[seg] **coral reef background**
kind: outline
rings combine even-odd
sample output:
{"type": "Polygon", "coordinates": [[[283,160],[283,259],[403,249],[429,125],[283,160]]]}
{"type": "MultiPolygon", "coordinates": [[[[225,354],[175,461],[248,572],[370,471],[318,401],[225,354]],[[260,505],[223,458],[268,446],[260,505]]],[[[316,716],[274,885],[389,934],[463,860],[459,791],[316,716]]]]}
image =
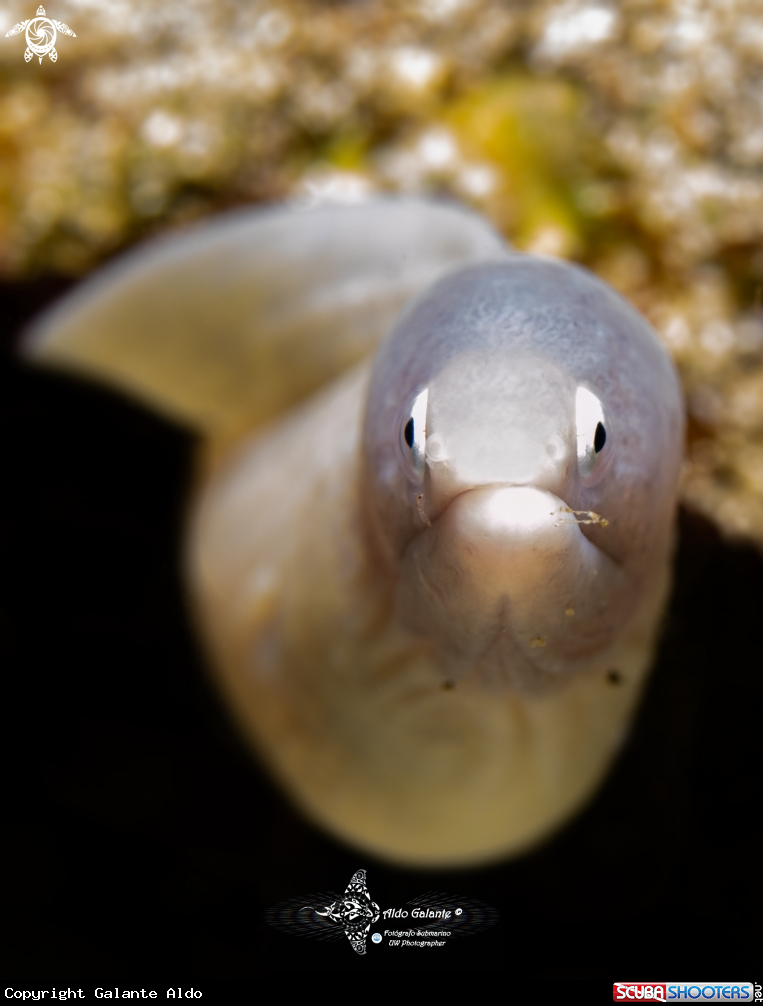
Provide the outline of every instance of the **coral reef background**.
{"type": "MultiPolygon", "coordinates": [[[[577,259],[605,277],[649,316],[676,361],[684,383],[691,421],[683,501],[716,522],[726,534],[763,543],[763,25],[756,0],[534,0],[358,0],[354,2],[198,0],[53,0],[48,15],[73,27],[77,37],[62,40],[59,60],[24,63],[22,36],[0,39],[0,273],[7,279],[48,273],[77,275],[146,234],[178,226],[221,208],[284,198],[358,200],[378,191],[430,192],[458,197],[485,213],[519,248],[577,259]]],[[[1,35],[34,13],[28,0],[12,0],[0,9],[1,35]]]]}

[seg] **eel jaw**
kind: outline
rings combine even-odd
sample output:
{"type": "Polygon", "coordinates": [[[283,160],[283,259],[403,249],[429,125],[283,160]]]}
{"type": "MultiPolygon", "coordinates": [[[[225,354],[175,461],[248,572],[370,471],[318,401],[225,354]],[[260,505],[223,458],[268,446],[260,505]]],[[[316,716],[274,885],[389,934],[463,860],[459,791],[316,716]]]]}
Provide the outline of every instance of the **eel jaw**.
{"type": "Polygon", "coordinates": [[[449,680],[457,680],[480,664],[492,677],[518,688],[533,690],[567,680],[570,674],[585,668],[608,647],[635,604],[634,592],[622,569],[583,535],[572,511],[552,492],[525,485],[477,487],[458,494],[435,521],[409,544],[403,557],[396,601],[399,620],[415,634],[426,637],[439,656],[449,680]]]}

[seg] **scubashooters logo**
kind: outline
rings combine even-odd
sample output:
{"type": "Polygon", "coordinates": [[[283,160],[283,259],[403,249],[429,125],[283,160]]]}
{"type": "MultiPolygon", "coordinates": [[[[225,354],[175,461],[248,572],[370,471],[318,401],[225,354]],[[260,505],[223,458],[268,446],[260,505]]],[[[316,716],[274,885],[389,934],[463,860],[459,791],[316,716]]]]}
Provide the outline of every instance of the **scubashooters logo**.
{"type": "Polygon", "coordinates": [[[347,939],[357,954],[366,955],[368,948],[368,937],[372,927],[381,921],[380,932],[372,932],[371,941],[376,948],[385,944],[391,948],[417,947],[421,948],[444,947],[453,938],[477,933],[498,922],[498,912],[487,904],[442,893],[429,893],[409,901],[405,907],[381,909],[371,898],[368,889],[365,869],[359,869],[353,875],[343,895],[332,892],[305,897],[294,898],[275,906],[266,913],[268,923],[282,932],[324,940],[347,939]],[[399,929],[383,928],[390,925],[405,926],[399,929]]]}

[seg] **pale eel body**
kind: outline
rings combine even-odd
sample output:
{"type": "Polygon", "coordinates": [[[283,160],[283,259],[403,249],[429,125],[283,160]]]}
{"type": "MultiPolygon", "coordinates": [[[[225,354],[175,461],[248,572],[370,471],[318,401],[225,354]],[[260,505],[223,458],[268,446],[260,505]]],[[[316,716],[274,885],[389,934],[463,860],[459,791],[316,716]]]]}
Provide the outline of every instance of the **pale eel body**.
{"type": "Polygon", "coordinates": [[[107,379],[205,432],[212,449],[190,522],[186,569],[204,641],[234,716],[286,790],[311,818],[347,841],[393,861],[426,865],[470,864],[518,852],[552,832],[591,796],[621,745],[651,661],[667,593],[683,431],[681,396],[672,366],[645,321],[600,280],[567,263],[512,253],[481,220],[459,209],[411,199],[354,206],[256,211],[225,218],[132,255],[88,282],[38,324],[25,345],[34,357],[107,379]],[[413,299],[371,360],[367,358],[403,306],[413,299]]]}

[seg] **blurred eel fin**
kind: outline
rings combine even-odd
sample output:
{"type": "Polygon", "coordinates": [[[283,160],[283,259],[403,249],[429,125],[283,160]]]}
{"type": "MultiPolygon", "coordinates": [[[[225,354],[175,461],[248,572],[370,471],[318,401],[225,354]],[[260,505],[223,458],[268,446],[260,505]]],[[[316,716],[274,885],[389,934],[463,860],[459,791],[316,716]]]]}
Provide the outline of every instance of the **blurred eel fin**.
{"type": "Polygon", "coordinates": [[[22,354],[35,361],[97,379],[136,397],[166,416],[212,437],[228,441],[267,420],[371,353],[406,302],[446,273],[462,265],[504,257],[509,248],[480,217],[455,205],[412,199],[382,198],[355,206],[327,205],[307,209],[296,205],[231,212],[133,250],[95,273],[36,321],[23,340],[22,354]]]}

